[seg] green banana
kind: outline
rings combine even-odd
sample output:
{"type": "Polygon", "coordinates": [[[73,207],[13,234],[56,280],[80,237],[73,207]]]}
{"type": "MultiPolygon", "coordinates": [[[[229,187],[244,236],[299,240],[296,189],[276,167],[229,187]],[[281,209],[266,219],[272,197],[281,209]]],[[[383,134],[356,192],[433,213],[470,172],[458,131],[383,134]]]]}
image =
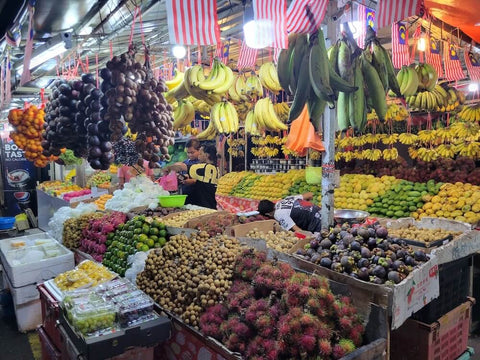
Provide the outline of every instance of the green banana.
{"type": "Polygon", "coordinates": [[[327,98],[334,102],[335,95],[330,85],[329,76],[329,63],[324,41],[323,32],[319,29],[318,35],[314,40],[309,53],[309,73],[311,85],[317,97],[322,98],[326,97],[327,98]]]}
{"type": "Polygon", "coordinates": [[[301,113],[304,107],[309,95],[311,87],[309,73],[309,53],[305,53],[301,63],[300,71],[297,86],[292,104],[290,108],[289,116],[288,121],[289,123],[297,118],[301,113]]]}
{"type": "Polygon", "coordinates": [[[373,41],[372,45],[373,49],[372,60],[372,64],[376,70],[379,75],[381,81],[384,88],[385,93],[387,92],[388,86],[388,75],[386,65],[386,60],[383,52],[380,48],[380,46],[377,41],[373,41]]]}
{"type": "Polygon", "coordinates": [[[304,57],[304,54],[308,53],[308,39],[306,34],[299,34],[296,40],[294,48],[293,69],[293,73],[296,79],[298,80],[302,62],[304,57]]]}
{"type": "Polygon", "coordinates": [[[343,131],[347,129],[349,125],[349,94],[348,94],[344,92],[339,92],[338,98],[337,101],[337,119],[338,129],[339,131],[343,131]]]}
{"type": "Polygon", "coordinates": [[[338,66],[338,62],[339,46],[340,45],[338,39],[337,42],[332,46],[330,48],[328,52],[329,62],[333,70],[338,74],[339,74],[338,66]]]}
{"type": "Polygon", "coordinates": [[[345,41],[340,41],[338,58],[337,61],[339,72],[340,77],[350,84],[354,83],[353,82],[353,71],[351,61],[351,51],[348,45],[345,41]]]}
{"type": "Polygon", "coordinates": [[[316,96],[315,91],[311,88],[307,104],[310,120],[314,127],[317,132],[322,131],[322,115],[324,112],[327,101],[316,96]]]}
{"type": "Polygon", "coordinates": [[[277,63],[277,71],[280,85],[285,91],[289,91],[290,75],[289,71],[288,73],[289,57],[288,50],[286,49],[282,49],[279,55],[277,63]]]}
{"type": "Polygon", "coordinates": [[[368,59],[369,51],[364,51],[360,57],[361,59],[361,66],[363,75],[368,89],[368,93],[371,98],[373,107],[375,109],[378,116],[381,121],[384,121],[386,114],[387,110],[387,106],[385,92],[381,81],[379,76],[377,72],[371,63],[368,59]]]}
{"type": "Polygon", "coordinates": [[[288,37],[289,44],[288,49],[284,49],[280,52],[279,57],[277,64],[277,70],[279,78],[279,81],[283,89],[288,92],[289,90],[290,79],[291,75],[290,62],[291,56],[294,49],[297,37],[297,33],[291,33],[288,37]]]}
{"type": "Polygon", "coordinates": [[[359,57],[353,61],[354,67],[354,85],[358,87],[356,91],[351,93],[349,97],[349,114],[350,122],[351,126],[359,131],[363,131],[362,124],[365,116],[364,113],[366,113],[365,99],[364,84],[364,80],[359,57]]]}
{"type": "Polygon", "coordinates": [[[379,46],[381,51],[383,51],[387,73],[388,82],[388,86],[390,90],[394,92],[397,97],[401,97],[402,95],[400,91],[400,86],[396,76],[395,70],[393,66],[392,60],[387,50],[380,44],[379,46]]]}
{"type": "Polygon", "coordinates": [[[335,90],[344,92],[349,93],[354,91],[358,89],[357,88],[343,79],[342,79],[338,73],[336,73],[332,66],[329,66],[329,78],[331,87],[335,90]]]}
{"type": "Polygon", "coordinates": [[[294,65],[295,49],[292,49],[292,51],[290,54],[288,70],[289,76],[289,86],[288,88],[291,94],[295,94],[297,83],[297,79],[294,73],[294,65]]]}

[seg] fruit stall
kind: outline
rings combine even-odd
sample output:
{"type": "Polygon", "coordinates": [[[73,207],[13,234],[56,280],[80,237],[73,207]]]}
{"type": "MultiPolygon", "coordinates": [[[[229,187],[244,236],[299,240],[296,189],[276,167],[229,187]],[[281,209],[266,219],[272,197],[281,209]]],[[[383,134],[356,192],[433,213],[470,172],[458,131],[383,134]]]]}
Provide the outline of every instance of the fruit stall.
{"type": "MultiPolygon", "coordinates": [[[[35,168],[35,178],[19,160],[16,166],[2,164],[1,172],[15,200],[8,210],[27,216],[33,229],[25,230],[18,218],[6,218],[5,232],[0,231],[0,257],[4,292],[10,294],[19,332],[38,331],[44,359],[300,359],[470,359],[469,333],[480,319],[474,297],[480,294],[477,254],[480,250],[480,48],[480,34],[439,11],[445,5],[436,1],[406,1],[402,15],[386,0],[370,8],[362,2],[326,1],[313,5],[300,0],[206,1],[193,7],[189,2],[144,0],[139,4],[122,1],[114,7],[107,1],[86,1],[72,25],[51,19],[51,30],[40,26],[46,13],[53,19],[67,18],[61,9],[47,9],[41,0],[18,5],[16,17],[6,39],[0,39],[0,82],[13,85],[0,87],[2,163],[15,145],[15,155],[35,168]],[[185,175],[171,171],[179,163],[187,164],[187,174],[196,160],[190,140],[213,146],[218,154],[214,178],[216,209],[189,203],[193,197],[182,194],[185,175]],[[281,221],[257,212],[261,199],[279,203],[287,196],[312,193],[308,206],[318,206],[321,231],[284,230],[281,221]],[[261,13],[266,5],[279,7],[276,15],[261,13]],[[26,173],[37,189],[26,188],[26,173]],[[244,32],[242,26],[264,26],[244,32]],[[127,168],[131,179],[119,175],[127,168]]],[[[209,176],[206,169],[192,188],[203,192],[209,176]]]]}

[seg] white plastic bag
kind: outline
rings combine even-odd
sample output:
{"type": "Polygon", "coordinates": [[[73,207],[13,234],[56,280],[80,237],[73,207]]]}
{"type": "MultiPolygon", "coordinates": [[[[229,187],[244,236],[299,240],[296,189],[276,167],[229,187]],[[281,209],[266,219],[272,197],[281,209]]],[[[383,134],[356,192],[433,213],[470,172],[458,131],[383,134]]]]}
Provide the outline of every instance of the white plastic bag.
{"type": "Polygon", "coordinates": [[[129,255],[127,259],[127,263],[132,265],[127,269],[124,276],[134,284],[136,284],[136,278],[138,274],[144,270],[146,261],[149,253],[152,249],[147,252],[140,251],[132,255],[129,255]]]}

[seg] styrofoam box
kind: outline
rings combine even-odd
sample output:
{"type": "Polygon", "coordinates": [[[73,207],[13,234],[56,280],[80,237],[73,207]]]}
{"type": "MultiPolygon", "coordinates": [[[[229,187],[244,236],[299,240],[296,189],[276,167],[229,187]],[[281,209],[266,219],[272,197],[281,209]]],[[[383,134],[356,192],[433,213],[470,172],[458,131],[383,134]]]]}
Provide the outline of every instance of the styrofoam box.
{"type": "Polygon", "coordinates": [[[74,268],[74,254],[47,234],[43,233],[7,239],[0,241],[0,257],[5,271],[10,281],[12,286],[18,288],[27,285],[35,284],[53,278],[59,274],[74,268]],[[31,247],[35,246],[37,240],[46,241],[51,241],[55,249],[59,251],[59,256],[44,258],[34,262],[22,264],[12,264],[10,261],[12,256],[19,255],[19,252],[30,246],[31,247]],[[16,243],[24,241],[25,245],[24,249],[13,249],[11,243],[16,243]]]}
{"type": "Polygon", "coordinates": [[[35,284],[28,285],[20,287],[16,287],[12,286],[11,282],[6,273],[3,280],[6,281],[6,287],[8,287],[12,295],[13,301],[15,305],[19,305],[27,303],[31,301],[39,299],[39,293],[35,284]]]}
{"type": "Polygon", "coordinates": [[[21,332],[24,332],[36,329],[42,323],[41,300],[37,299],[27,303],[18,305],[14,304],[14,308],[17,321],[18,330],[21,332]]]}

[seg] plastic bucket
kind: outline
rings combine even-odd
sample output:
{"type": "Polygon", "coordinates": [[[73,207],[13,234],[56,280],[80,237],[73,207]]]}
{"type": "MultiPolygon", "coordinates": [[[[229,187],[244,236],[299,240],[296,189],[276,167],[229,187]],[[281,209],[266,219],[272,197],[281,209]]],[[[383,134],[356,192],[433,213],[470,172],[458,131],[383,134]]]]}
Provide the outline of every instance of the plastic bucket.
{"type": "Polygon", "coordinates": [[[321,184],[322,178],[322,169],[321,167],[307,166],[305,172],[305,177],[307,184],[321,184]]]}

